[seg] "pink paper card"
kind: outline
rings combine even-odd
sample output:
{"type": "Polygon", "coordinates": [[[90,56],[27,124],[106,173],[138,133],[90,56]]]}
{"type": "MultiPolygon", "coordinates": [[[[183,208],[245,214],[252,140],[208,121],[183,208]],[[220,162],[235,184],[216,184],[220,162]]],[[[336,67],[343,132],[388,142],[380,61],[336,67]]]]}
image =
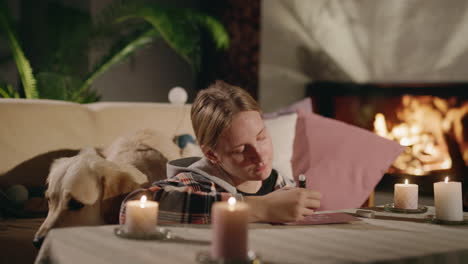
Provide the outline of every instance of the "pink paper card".
{"type": "Polygon", "coordinates": [[[286,223],[286,225],[311,225],[332,224],[345,223],[355,221],[361,221],[360,219],[349,214],[343,213],[325,213],[321,214],[316,214],[309,216],[307,216],[304,220],[296,222],[286,223]]]}

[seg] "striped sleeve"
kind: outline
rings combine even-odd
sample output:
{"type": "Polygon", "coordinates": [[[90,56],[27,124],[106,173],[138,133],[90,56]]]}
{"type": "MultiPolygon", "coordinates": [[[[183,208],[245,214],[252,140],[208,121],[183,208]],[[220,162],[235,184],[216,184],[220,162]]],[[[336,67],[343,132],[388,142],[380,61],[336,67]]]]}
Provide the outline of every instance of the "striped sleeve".
{"type": "Polygon", "coordinates": [[[130,200],[137,200],[143,195],[147,195],[148,199],[154,200],[159,202],[159,209],[158,222],[163,224],[168,223],[182,223],[205,224],[210,223],[210,217],[211,207],[214,202],[228,199],[232,194],[225,192],[217,192],[213,182],[206,182],[200,183],[195,181],[192,177],[190,173],[182,173],[173,178],[157,182],[151,187],[147,189],[139,189],[129,194],[123,202],[121,206],[119,221],[121,225],[125,223],[125,203],[130,200]]]}

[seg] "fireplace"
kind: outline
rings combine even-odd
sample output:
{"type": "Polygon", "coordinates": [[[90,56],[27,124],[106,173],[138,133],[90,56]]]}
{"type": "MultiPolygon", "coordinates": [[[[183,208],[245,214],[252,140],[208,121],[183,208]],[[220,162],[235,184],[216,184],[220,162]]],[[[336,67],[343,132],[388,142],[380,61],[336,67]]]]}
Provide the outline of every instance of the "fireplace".
{"type": "Polygon", "coordinates": [[[433,183],[442,180],[447,176],[452,180],[463,182],[464,204],[466,210],[468,203],[468,83],[368,83],[364,84],[333,82],[312,82],[307,87],[307,91],[313,102],[314,111],[322,115],[333,118],[367,129],[379,135],[398,142],[406,148],[386,173],[376,190],[393,190],[393,184],[402,182],[406,179],[420,186],[420,193],[428,195],[433,195],[433,183]]]}

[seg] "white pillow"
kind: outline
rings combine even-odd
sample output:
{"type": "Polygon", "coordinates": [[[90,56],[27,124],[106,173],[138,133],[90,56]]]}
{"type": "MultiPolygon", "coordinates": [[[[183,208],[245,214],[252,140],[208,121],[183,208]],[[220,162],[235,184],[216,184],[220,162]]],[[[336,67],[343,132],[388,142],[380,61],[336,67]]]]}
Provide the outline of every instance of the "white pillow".
{"type": "Polygon", "coordinates": [[[270,134],[272,139],[274,156],[273,165],[272,165],[285,180],[290,183],[294,183],[291,160],[292,160],[293,148],[297,118],[297,113],[290,113],[292,114],[282,115],[274,118],[268,119],[264,119],[265,124],[270,134]]]}

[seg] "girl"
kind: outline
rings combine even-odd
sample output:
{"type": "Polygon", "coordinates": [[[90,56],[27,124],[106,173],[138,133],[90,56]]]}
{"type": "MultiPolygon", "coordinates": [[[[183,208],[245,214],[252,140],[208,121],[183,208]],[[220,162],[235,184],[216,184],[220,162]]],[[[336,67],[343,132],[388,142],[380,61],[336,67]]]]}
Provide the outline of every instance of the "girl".
{"type": "Polygon", "coordinates": [[[167,166],[168,180],[155,182],[151,188],[136,190],[123,201],[120,220],[122,225],[125,220],[125,202],[130,199],[137,199],[144,194],[159,202],[159,223],[209,223],[211,207],[214,202],[228,199],[231,195],[250,204],[250,222],[273,222],[277,223],[298,221],[311,214],[320,206],[321,194],[313,190],[293,187],[295,183],[287,182],[272,168],[273,152],[272,142],[261,116],[261,109],[255,100],[244,90],[221,81],[217,81],[206,89],[199,92],[191,108],[191,119],[195,135],[205,157],[194,157],[170,161],[167,166]]]}

